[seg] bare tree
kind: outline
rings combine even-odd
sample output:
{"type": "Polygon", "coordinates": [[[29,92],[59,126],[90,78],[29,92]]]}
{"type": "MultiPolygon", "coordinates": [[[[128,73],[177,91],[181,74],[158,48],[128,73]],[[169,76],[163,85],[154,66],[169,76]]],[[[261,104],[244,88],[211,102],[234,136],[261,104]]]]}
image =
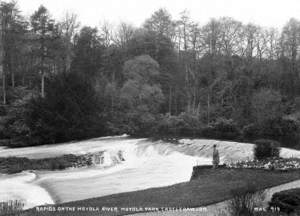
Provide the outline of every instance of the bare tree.
{"type": "Polygon", "coordinates": [[[273,60],[279,57],[278,52],[279,42],[278,44],[279,38],[279,33],[277,29],[273,28],[268,28],[270,29],[266,29],[265,32],[267,39],[267,46],[266,55],[268,59],[272,59],[273,60]]]}
{"type": "Polygon", "coordinates": [[[100,23],[100,36],[102,39],[105,47],[109,47],[113,41],[113,28],[112,23],[111,25],[108,21],[104,21],[101,25],[100,23]]]}
{"type": "Polygon", "coordinates": [[[220,50],[220,41],[221,37],[220,32],[221,31],[220,26],[220,22],[215,19],[211,19],[209,22],[209,23],[202,27],[201,33],[202,31],[202,36],[203,46],[207,47],[206,48],[206,53],[211,54],[209,55],[215,56],[220,50]]]}
{"type": "Polygon", "coordinates": [[[115,32],[112,39],[116,45],[117,43],[117,45],[122,48],[126,48],[125,47],[129,41],[133,37],[135,29],[133,26],[124,22],[123,22],[121,23],[120,23],[115,32]]]}
{"type": "Polygon", "coordinates": [[[76,14],[67,12],[64,17],[62,21],[60,23],[60,29],[63,37],[65,49],[64,58],[64,71],[68,72],[70,69],[71,62],[73,53],[72,50],[72,45],[74,37],[75,34],[80,25],[78,21],[77,20],[77,16],[76,14]]]}
{"type": "Polygon", "coordinates": [[[242,23],[231,18],[227,17],[224,17],[220,19],[220,29],[222,49],[222,53],[227,56],[237,55],[241,54],[243,45],[242,40],[243,42],[243,32],[242,23]]]}
{"type": "Polygon", "coordinates": [[[3,17],[3,13],[1,10],[1,24],[0,41],[0,64],[1,62],[0,68],[2,75],[2,89],[3,99],[2,101],[5,106],[6,102],[6,74],[4,68],[4,60],[3,62],[4,57],[4,53],[3,36],[4,35],[3,33],[5,26],[4,20],[3,17]]]}

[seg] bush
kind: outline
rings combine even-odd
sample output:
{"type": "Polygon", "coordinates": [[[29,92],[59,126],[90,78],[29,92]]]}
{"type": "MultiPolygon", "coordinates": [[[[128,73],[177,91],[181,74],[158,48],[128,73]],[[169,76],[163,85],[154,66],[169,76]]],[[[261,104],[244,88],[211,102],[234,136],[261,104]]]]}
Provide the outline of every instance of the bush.
{"type": "Polygon", "coordinates": [[[244,187],[235,189],[231,191],[232,198],[229,203],[229,210],[232,216],[251,216],[255,215],[255,209],[256,205],[260,203],[263,200],[264,196],[263,191],[258,191],[254,184],[249,183],[244,187]]]}
{"type": "Polygon", "coordinates": [[[292,147],[296,147],[299,142],[300,138],[299,136],[300,126],[298,121],[291,119],[277,118],[275,119],[270,119],[260,123],[259,125],[258,123],[246,125],[243,129],[243,138],[246,140],[253,141],[251,140],[259,138],[264,139],[270,139],[278,141],[284,145],[282,146],[292,147]]]}
{"type": "Polygon", "coordinates": [[[244,127],[242,131],[242,135],[245,140],[251,140],[255,139],[260,138],[261,134],[261,127],[260,129],[259,125],[255,124],[249,124],[244,127]]]}
{"type": "Polygon", "coordinates": [[[266,159],[268,158],[279,157],[280,151],[280,147],[279,149],[280,144],[277,141],[264,139],[260,139],[255,141],[254,154],[255,159],[260,160],[266,159]]]}
{"type": "Polygon", "coordinates": [[[276,193],[274,193],[269,204],[269,207],[272,208],[279,208],[281,212],[287,213],[288,214],[297,212],[300,213],[300,188],[295,188],[297,189],[292,189],[283,191],[276,193]]]}
{"type": "Polygon", "coordinates": [[[261,131],[264,136],[264,137],[273,139],[278,141],[282,143],[286,146],[291,147],[296,146],[299,142],[299,124],[300,123],[295,120],[291,119],[277,118],[278,119],[274,119],[267,121],[264,123],[261,131]]]}
{"type": "Polygon", "coordinates": [[[27,141],[37,140],[41,143],[54,143],[87,138],[97,136],[101,136],[103,132],[103,126],[102,119],[100,115],[102,109],[100,101],[96,94],[91,82],[82,76],[72,73],[60,74],[50,79],[47,85],[45,98],[34,98],[28,103],[25,115],[25,122],[30,130],[30,139],[27,141]]]}
{"type": "Polygon", "coordinates": [[[240,137],[241,133],[237,126],[233,121],[234,120],[221,119],[219,119],[214,123],[205,128],[203,128],[201,133],[203,137],[208,138],[218,139],[233,140],[237,139],[240,137]]]}
{"type": "Polygon", "coordinates": [[[92,162],[89,160],[84,160],[85,158],[84,156],[80,156],[69,154],[71,155],[64,155],[57,157],[52,158],[36,159],[30,159],[23,157],[10,157],[0,158],[0,173],[9,173],[7,174],[17,173],[21,172],[25,170],[62,170],[70,167],[87,166],[92,165],[92,162]]]}
{"type": "Polygon", "coordinates": [[[199,132],[201,127],[201,123],[198,116],[188,113],[181,113],[181,114],[177,116],[173,116],[169,114],[167,114],[161,117],[158,121],[157,126],[157,133],[163,136],[167,135],[172,136],[195,136],[200,133],[199,132]]]}
{"type": "Polygon", "coordinates": [[[183,124],[182,119],[181,119],[177,116],[173,116],[169,114],[167,114],[161,116],[161,120],[159,122],[158,120],[157,129],[157,133],[162,136],[166,135],[171,136],[178,136],[180,133],[180,125],[182,125],[183,124]]]}
{"type": "Polygon", "coordinates": [[[25,204],[23,200],[10,200],[6,202],[0,202],[0,216],[17,215],[23,210],[25,204]]]}

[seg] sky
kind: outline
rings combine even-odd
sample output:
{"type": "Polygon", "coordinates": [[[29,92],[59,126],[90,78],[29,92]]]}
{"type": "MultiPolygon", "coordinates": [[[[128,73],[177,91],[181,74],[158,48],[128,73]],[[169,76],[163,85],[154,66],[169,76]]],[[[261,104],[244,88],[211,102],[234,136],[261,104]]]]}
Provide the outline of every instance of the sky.
{"type": "Polygon", "coordinates": [[[258,24],[265,27],[275,27],[280,28],[292,17],[296,18],[300,20],[300,0],[17,0],[19,7],[23,14],[28,16],[34,12],[41,4],[48,8],[50,12],[55,19],[60,19],[67,12],[71,12],[78,15],[78,19],[82,25],[97,26],[104,21],[116,25],[122,21],[127,22],[135,26],[139,26],[159,8],[164,8],[169,11],[173,18],[179,18],[179,14],[185,9],[189,11],[191,18],[201,24],[205,24],[210,18],[216,18],[224,16],[229,16],[245,23],[251,23],[258,24]]]}

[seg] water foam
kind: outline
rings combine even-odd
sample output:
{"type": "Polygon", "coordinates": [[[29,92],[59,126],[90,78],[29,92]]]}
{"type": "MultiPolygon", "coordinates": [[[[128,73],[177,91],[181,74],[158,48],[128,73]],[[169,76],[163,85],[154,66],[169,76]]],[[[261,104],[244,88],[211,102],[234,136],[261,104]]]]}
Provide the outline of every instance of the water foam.
{"type": "MultiPolygon", "coordinates": [[[[74,143],[70,143],[51,146],[44,146],[16,149],[0,149],[0,156],[25,156],[31,158],[36,158],[57,156],[70,153],[75,154],[98,154],[103,151],[103,162],[87,168],[81,168],[69,169],[61,171],[36,171],[37,177],[32,173],[27,172],[17,175],[4,175],[0,176],[0,201],[4,201],[8,199],[22,199],[27,201],[26,208],[41,204],[54,202],[49,195],[48,191],[56,201],[64,202],[103,196],[111,194],[132,191],[155,187],[165,186],[182,182],[189,180],[192,172],[192,167],[195,165],[211,164],[212,145],[217,144],[220,152],[221,162],[228,160],[237,160],[250,159],[253,155],[252,153],[253,145],[231,142],[225,142],[213,140],[193,140],[185,139],[179,140],[179,144],[173,144],[160,141],[152,142],[146,139],[130,139],[127,137],[107,138],[101,139],[95,139],[74,143]],[[123,160],[120,159],[119,152],[122,152],[122,156],[123,160]]],[[[289,149],[282,149],[282,156],[286,157],[293,156],[300,157],[300,152],[289,149]]]]}
{"type": "Polygon", "coordinates": [[[5,175],[0,177],[0,201],[5,202],[15,200],[21,201],[24,205],[24,209],[35,207],[33,206],[48,204],[52,204],[54,203],[51,197],[48,192],[44,189],[38,186],[30,183],[35,180],[36,176],[34,173],[26,172],[22,172],[24,173],[9,176],[5,175]]]}

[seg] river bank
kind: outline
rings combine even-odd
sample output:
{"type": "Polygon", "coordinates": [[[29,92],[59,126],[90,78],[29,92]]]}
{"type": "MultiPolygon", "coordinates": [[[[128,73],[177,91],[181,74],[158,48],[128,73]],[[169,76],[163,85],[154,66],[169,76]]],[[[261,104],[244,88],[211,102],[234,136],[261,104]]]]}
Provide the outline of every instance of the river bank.
{"type": "MultiPolygon", "coordinates": [[[[232,197],[231,190],[241,187],[245,187],[250,182],[254,183],[260,191],[261,190],[294,181],[300,179],[300,173],[296,171],[290,172],[283,172],[263,170],[237,169],[232,169],[222,168],[214,170],[208,168],[207,172],[203,172],[201,176],[191,181],[164,187],[154,188],[132,192],[122,193],[90,199],[64,203],[53,206],[57,209],[65,207],[74,208],[75,211],[69,212],[52,212],[46,211],[37,213],[35,208],[21,215],[40,215],[45,216],[52,215],[57,216],[62,215],[66,216],[73,215],[77,216],[86,215],[90,216],[103,215],[123,215],[137,213],[143,210],[156,208],[162,210],[165,208],[174,209],[175,212],[190,208],[197,208],[201,206],[211,206],[229,199],[232,197]],[[82,207],[91,207],[96,211],[84,211],[76,210],[82,207]],[[101,208],[106,206],[106,210],[101,208]],[[113,207],[118,207],[114,211],[113,207]],[[108,207],[112,207],[109,211],[108,207]],[[128,209],[130,206],[132,209],[128,209]]],[[[167,215],[172,215],[172,209],[167,215]]],[[[199,211],[197,215],[202,215],[199,211]]],[[[153,213],[153,215],[162,215],[153,213]]],[[[207,210],[211,211],[211,207],[207,210]]]]}
{"type": "MultiPolygon", "coordinates": [[[[253,144],[249,144],[233,142],[213,140],[189,139],[181,139],[177,145],[159,140],[154,142],[148,139],[134,139],[127,137],[110,137],[71,143],[13,149],[5,148],[0,150],[0,157],[26,157],[32,159],[58,157],[62,155],[71,153],[75,155],[90,154],[100,152],[105,152],[105,156],[108,160],[114,157],[122,150],[125,161],[106,167],[96,165],[91,167],[69,169],[65,170],[47,171],[34,171],[38,177],[29,182],[25,182],[21,179],[16,179],[17,183],[24,186],[23,191],[27,191],[28,195],[14,191],[14,184],[6,185],[1,187],[3,195],[12,199],[19,198],[26,200],[30,198],[30,190],[26,187],[37,186],[49,193],[53,203],[65,203],[99,197],[109,196],[113,194],[128,193],[132,191],[138,191],[153,188],[167,187],[171,185],[189,181],[192,173],[193,166],[198,165],[207,165],[211,164],[211,158],[212,146],[216,144],[219,150],[221,163],[242,160],[247,160],[253,158],[253,144]]],[[[283,148],[281,152],[281,157],[300,157],[300,152],[292,149],[283,148]]],[[[31,203],[31,207],[44,204],[47,200],[40,200],[35,203],[31,203]]],[[[4,185],[2,183],[5,178],[0,177],[0,185],[4,185]]],[[[188,192],[186,199],[190,201],[188,192]]],[[[206,190],[203,185],[203,194],[206,190]]],[[[31,174],[24,172],[25,176],[31,174]]],[[[273,182],[272,177],[268,181],[273,182]]],[[[15,176],[10,176],[13,180],[15,176]]],[[[295,176],[291,179],[287,180],[294,180],[295,176]]],[[[222,175],[216,178],[222,178],[222,175]]],[[[151,195],[155,197],[155,193],[151,195]]]]}

